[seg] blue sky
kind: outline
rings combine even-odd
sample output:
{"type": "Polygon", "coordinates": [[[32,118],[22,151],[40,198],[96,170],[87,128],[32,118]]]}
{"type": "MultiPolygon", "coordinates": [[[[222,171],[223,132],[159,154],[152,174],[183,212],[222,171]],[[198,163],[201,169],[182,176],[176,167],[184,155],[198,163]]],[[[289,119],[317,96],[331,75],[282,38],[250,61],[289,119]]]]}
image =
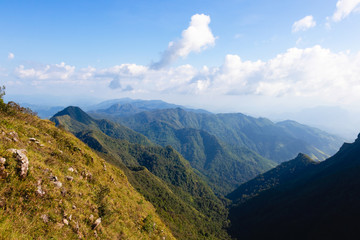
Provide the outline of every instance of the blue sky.
{"type": "Polygon", "coordinates": [[[88,1],[33,1],[1,0],[0,6],[0,83],[7,86],[7,99],[24,102],[59,105],[94,102],[114,98],[127,97],[149,99],[162,99],[170,102],[201,107],[216,111],[238,111],[261,115],[271,110],[280,112],[322,105],[358,109],[360,85],[360,0],[296,0],[290,1],[278,0],[176,1],[88,1]]]}

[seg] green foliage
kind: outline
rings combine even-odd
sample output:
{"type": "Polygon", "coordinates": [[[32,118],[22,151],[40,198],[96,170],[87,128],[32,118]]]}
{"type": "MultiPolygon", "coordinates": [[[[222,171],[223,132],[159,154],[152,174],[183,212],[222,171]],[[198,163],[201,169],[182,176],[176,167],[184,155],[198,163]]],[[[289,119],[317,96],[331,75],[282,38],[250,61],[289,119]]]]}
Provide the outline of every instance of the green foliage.
{"type": "Polygon", "coordinates": [[[1,171],[0,182],[0,239],[96,239],[93,226],[95,220],[101,217],[101,224],[95,229],[99,239],[163,239],[174,239],[173,235],[160,219],[153,206],[134,190],[120,169],[107,163],[71,134],[56,128],[52,122],[39,119],[27,110],[13,103],[8,103],[5,110],[0,109],[0,156],[6,159],[4,167],[1,171]],[[20,178],[18,173],[19,165],[15,155],[7,149],[26,149],[29,162],[29,169],[26,178],[20,178]],[[152,215],[152,221],[158,226],[152,230],[151,235],[141,230],[143,220],[147,215],[152,215]],[[54,175],[63,184],[59,186],[54,184],[54,175]],[[30,138],[36,138],[39,142],[30,141],[30,138]]]}
{"type": "Polygon", "coordinates": [[[256,196],[240,203],[230,209],[230,217],[232,224],[230,232],[234,238],[249,239],[343,239],[352,239],[358,232],[358,222],[356,217],[360,212],[360,194],[359,190],[360,182],[359,174],[360,168],[360,142],[359,138],[352,144],[346,144],[332,157],[318,164],[312,164],[285,181],[281,181],[277,184],[260,193],[256,196]]]}
{"type": "MultiPolygon", "coordinates": [[[[106,132],[99,125],[97,130],[91,122],[88,127],[81,125],[82,129],[79,128],[79,122],[72,118],[68,118],[69,115],[63,115],[52,118],[56,122],[63,122],[74,124],[73,126],[69,124],[64,126],[71,131],[80,139],[95,150],[108,161],[119,167],[124,171],[132,185],[149,201],[153,204],[164,221],[171,229],[176,238],[183,239],[227,239],[228,237],[225,231],[227,211],[222,203],[214,194],[206,184],[194,171],[186,160],[170,146],[163,147],[151,145],[143,145],[136,143],[131,143],[122,137],[127,136],[119,134],[117,135],[112,134],[119,131],[114,124],[109,123],[106,132]]],[[[152,229],[147,227],[145,229],[152,229]]]]}
{"type": "Polygon", "coordinates": [[[255,118],[238,113],[224,114],[211,114],[191,112],[178,108],[176,109],[168,109],[149,112],[144,112],[125,117],[116,117],[116,115],[104,115],[104,117],[109,117],[143,134],[152,140],[162,145],[171,144],[175,149],[180,150],[170,142],[162,143],[162,139],[168,140],[164,134],[156,134],[157,130],[164,128],[178,129],[191,128],[205,131],[215,136],[221,141],[229,146],[246,147],[266,158],[279,163],[294,158],[300,151],[314,158],[322,160],[335,153],[343,142],[340,138],[310,127],[289,121],[278,123],[274,123],[267,119],[263,118],[255,118]]]}
{"type": "Polygon", "coordinates": [[[299,154],[295,159],[285,162],[270,170],[239,186],[236,190],[226,196],[234,202],[232,203],[238,204],[243,202],[249,199],[254,197],[263,191],[273,188],[288,181],[293,179],[307,171],[319,163],[319,162],[313,160],[305,154],[299,154]]]}

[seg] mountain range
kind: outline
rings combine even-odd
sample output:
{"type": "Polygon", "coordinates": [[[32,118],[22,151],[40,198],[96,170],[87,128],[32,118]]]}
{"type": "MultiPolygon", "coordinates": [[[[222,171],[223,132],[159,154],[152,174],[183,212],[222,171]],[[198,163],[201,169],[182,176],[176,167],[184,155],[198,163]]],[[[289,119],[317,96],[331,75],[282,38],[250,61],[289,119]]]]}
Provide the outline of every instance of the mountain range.
{"type": "Polygon", "coordinates": [[[229,218],[232,223],[229,232],[235,239],[260,239],[264,238],[271,239],[352,239],[357,235],[358,224],[357,217],[360,212],[360,193],[359,189],[360,183],[359,173],[360,169],[360,135],[353,144],[345,143],[335,155],[320,163],[312,161],[309,157],[302,155],[291,161],[283,164],[272,170],[242,185],[228,196],[234,201],[234,205],[230,210],[229,218]]]}
{"type": "Polygon", "coordinates": [[[119,124],[104,120],[93,119],[78,107],[68,107],[50,119],[55,122],[57,126],[62,127],[71,132],[97,152],[102,157],[124,171],[132,185],[154,205],[158,213],[171,229],[175,237],[182,239],[227,239],[225,228],[227,212],[224,205],[214,194],[198,173],[194,171],[186,160],[170,146],[162,147],[151,143],[146,137],[119,124]]]}
{"type": "Polygon", "coordinates": [[[170,145],[180,153],[190,162],[191,166],[203,174],[215,193],[226,195],[235,189],[238,185],[247,181],[261,173],[270,169],[280,163],[296,156],[299,152],[303,152],[315,159],[323,160],[336,152],[343,142],[341,138],[313,128],[291,121],[286,121],[274,123],[264,118],[255,118],[238,113],[232,114],[217,114],[188,111],[181,108],[161,109],[123,114],[117,104],[101,110],[88,112],[95,118],[105,118],[122,124],[146,136],[153,142],[163,146],[170,145]]]}
{"type": "Polygon", "coordinates": [[[129,99],[127,103],[111,102],[87,113],[77,107],[67,107],[53,116],[50,121],[38,119],[32,111],[12,103],[5,104],[0,97],[0,232],[2,237],[8,239],[57,239],[61,238],[110,239],[323,239],[352,239],[357,232],[357,216],[360,212],[359,173],[360,167],[360,137],[352,144],[344,143],[334,156],[329,157],[342,139],[319,130],[293,121],[273,122],[264,118],[255,118],[241,114],[216,114],[169,105],[163,102],[151,102],[129,99]]]}

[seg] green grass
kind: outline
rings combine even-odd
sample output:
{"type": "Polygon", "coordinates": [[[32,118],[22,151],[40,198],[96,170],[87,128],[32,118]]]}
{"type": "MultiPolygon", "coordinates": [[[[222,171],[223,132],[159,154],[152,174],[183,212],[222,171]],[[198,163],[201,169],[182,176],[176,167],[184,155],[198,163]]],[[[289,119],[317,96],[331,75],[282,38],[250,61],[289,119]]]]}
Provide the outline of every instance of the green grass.
{"type": "Polygon", "coordinates": [[[5,169],[8,176],[0,181],[0,239],[77,239],[81,237],[85,239],[95,239],[97,234],[99,239],[163,239],[174,239],[171,232],[160,219],[153,206],[131,186],[122,170],[107,163],[96,154],[87,146],[71,134],[56,128],[52,122],[40,119],[14,104],[7,104],[0,102],[0,156],[6,158],[5,169]],[[29,162],[29,170],[27,176],[22,180],[18,175],[18,166],[16,158],[6,149],[26,149],[29,162]],[[49,179],[52,175],[57,177],[62,184],[60,189],[49,179]],[[94,221],[101,216],[102,222],[95,232],[92,228],[94,221]],[[154,226],[149,232],[143,229],[149,229],[148,216],[152,216],[151,220],[154,226]],[[36,193],[39,184],[46,195],[42,196],[36,193]],[[28,141],[32,137],[36,138],[44,146],[28,141]],[[19,140],[15,142],[10,133],[16,132],[19,140]],[[65,217],[68,221],[69,225],[61,225],[65,217]],[[73,181],[65,180],[67,176],[73,176],[73,181]],[[77,171],[71,172],[67,169],[71,167],[77,171]],[[44,215],[49,220],[43,221],[44,215]],[[89,219],[92,214],[94,219],[89,219]]]}

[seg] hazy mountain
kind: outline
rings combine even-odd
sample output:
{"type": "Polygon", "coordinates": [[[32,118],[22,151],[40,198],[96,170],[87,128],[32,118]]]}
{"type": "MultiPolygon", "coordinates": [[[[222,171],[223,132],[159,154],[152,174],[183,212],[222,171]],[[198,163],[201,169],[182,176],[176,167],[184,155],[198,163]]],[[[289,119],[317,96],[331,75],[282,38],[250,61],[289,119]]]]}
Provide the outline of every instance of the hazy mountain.
{"type": "Polygon", "coordinates": [[[126,116],[145,111],[149,111],[161,109],[178,108],[182,108],[190,111],[202,113],[208,113],[206,110],[198,109],[187,108],[179,105],[173,104],[168,103],[160,100],[145,100],[137,99],[123,98],[121,99],[117,99],[109,100],[105,101],[93,106],[85,108],[88,112],[89,111],[94,114],[98,112],[102,114],[107,114],[117,116],[126,116]]]}
{"type": "Polygon", "coordinates": [[[34,112],[41,118],[44,119],[48,119],[50,118],[56,113],[64,108],[63,106],[47,106],[31,104],[23,103],[20,105],[27,108],[29,108],[34,112]]]}
{"type": "Polygon", "coordinates": [[[175,239],[169,229],[163,222],[154,208],[145,198],[135,191],[125,176],[123,171],[107,162],[92,151],[83,143],[71,134],[55,127],[53,123],[46,120],[42,120],[30,114],[26,110],[12,104],[8,105],[3,103],[0,98],[0,219],[0,239],[7,239],[125,239],[175,239]]]}
{"type": "MultiPolygon", "coordinates": [[[[334,156],[318,164],[311,164],[302,171],[295,175],[291,174],[286,181],[282,181],[265,191],[260,192],[257,196],[239,204],[230,209],[230,219],[232,223],[230,231],[234,238],[243,239],[259,239],[263,238],[272,239],[351,239],[357,235],[358,229],[357,217],[360,213],[360,193],[359,189],[360,183],[359,173],[360,169],[360,141],[359,137],[354,143],[350,144],[345,143],[334,156]]],[[[259,182],[263,185],[268,179],[259,182]]],[[[262,175],[267,176],[270,172],[262,175]]]]}
{"type": "MultiPolygon", "coordinates": [[[[146,136],[153,141],[163,146],[171,145],[185,157],[190,162],[191,166],[198,170],[206,177],[207,181],[216,193],[226,194],[232,191],[240,184],[275,166],[277,164],[263,157],[243,146],[233,146],[225,143],[212,134],[198,128],[191,128],[197,125],[197,113],[189,112],[178,108],[149,112],[144,112],[130,116],[123,123],[146,136]],[[127,124],[131,121],[134,124],[127,124]]],[[[114,117],[118,120],[123,118],[114,117]]],[[[209,114],[200,114],[204,116],[209,114]]]]}
{"type": "MultiPolygon", "coordinates": [[[[320,130],[293,122],[288,122],[274,123],[268,119],[264,118],[254,118],[240,113],[226,114],[209,114],[190,112],[176,107],[176,109],[165,109],[139,113],[131,116],[123,117],[118,117],[111,113],[111,119],[121,123],[147,136],[152,140],[159,143],[160,139],[153,139],[147,131],[151,131],[151,126],[156,122],[160,124],[167,123],[172,129],[191,128],[205,131],[215,136],[220,140],[225,143],[232,146],[240,146],[249,148],[264,157],[279,163],[287,160],[296,157],[299,152],[303,152],[312,158],[321,160],[325,159],[335,153],[340,147],[343,140],[339,137],[332,135],[320,130]]],[[[110,115],[103,115],[104,118],[110,115]]]]}
{"type": "Polygon", "coordinates": [[[273,114],[271,117],[274,119],[291,119],[301,123],[316,127],[326,131],[343,137],[352,141],[356,138],[357,134],[360,130],[360,128],[355,127],[360,125],[360,114],[356,114],[345,109],[340,107],[330,106],[318,106],[318,107],[302,109],[302,110],[295,112],[291,112],[279,114],[273,114]]]}
{"type": "Polygon", "coordinates": [[[214,194],[207,185],[192,169],[186,160],[170,146],[164,147],[156,146],[145,141],[145,137],[119,124],[112,123],[106,120],[94,120],[79,108],[75,107],[68,107],[54,116],[51,120],[70,131],[96,151],[106,160],[119,167],[125,172],[131,184],[153,204],[164,221],[171,229],[174,235],[181,239],[206,239],[210,238],[223,239],[227,238],[224,226],[226,219],[226,210],[223,204],[214,194]],[[147,146],[139,144],[146,142],[147,146]]]}

